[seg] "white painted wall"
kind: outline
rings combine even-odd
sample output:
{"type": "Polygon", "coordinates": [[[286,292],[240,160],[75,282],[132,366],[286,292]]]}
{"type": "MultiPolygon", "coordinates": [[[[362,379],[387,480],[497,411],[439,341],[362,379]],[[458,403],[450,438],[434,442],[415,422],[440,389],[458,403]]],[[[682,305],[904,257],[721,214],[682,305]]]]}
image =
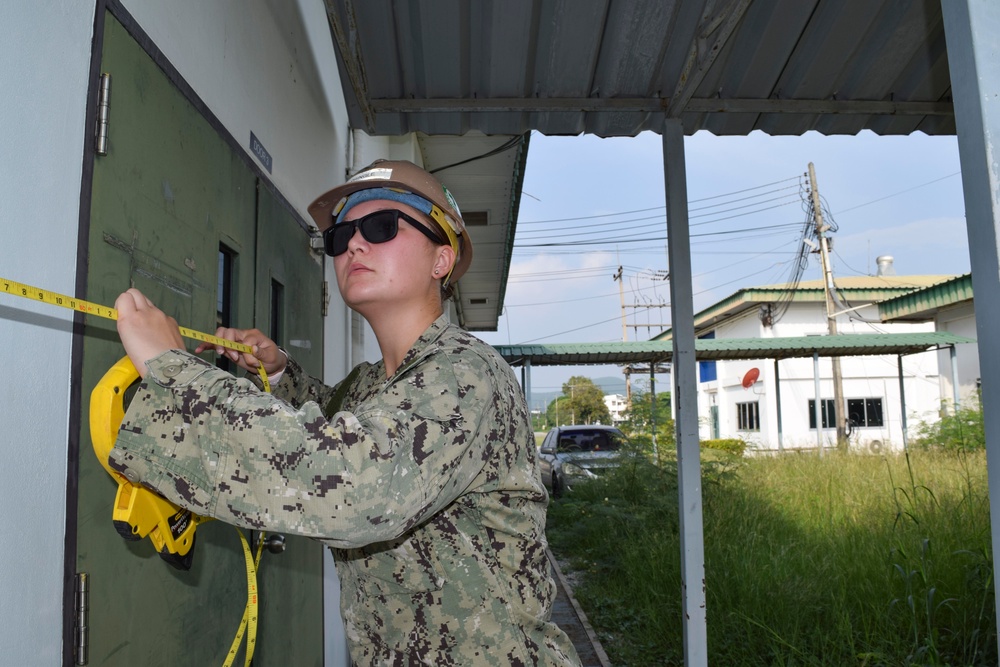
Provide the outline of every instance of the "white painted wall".
{"type": "MultiPolygon", "coordinates": [[[[774,362],[770,360],[717,361],[717,380],[699,385],[700,438],[711,438],[710,405],[719,405],[719,437],[741,437],[757,449],[778,449],[778,410],[775,382],[774,362]],[[759,402],[760,431],[738,431],[738,403],[759,402]],[[750,389],[743,389],[742,379],[753,367],[759,370],[759,379],[750,389]]],[[[902,400],[899,389],[897,359],[895,355],[840,358],[845,398],[882,398],[884,426],[858,428],[851,436],[852,447],[868,449],[872,442],[898,449],[903,445],[902,400]]],[[[782,445],[786,448],[816,448],[817,432],[809,427],[808,401],[815,397],[814,367],[812,358],[797,358],[780,361],[782,445]]],[[[826,334],[825,305],[821,303],[794,303],[777,324],[769,328],[761,324],[754,311],[722,323],[716,330],[716,339],[789,337],[826,334]]],[[[904,385],[907,427],[910,433],[919,421],[936,421],[940,402],[940,383],[937,353],[927,352],[904,357],[904,385]]],[[[907,323],[873,324],[842,317],[838,321],[839,333],[909,333],[934,331],[933,323],[911,324],[907,323]]],[[[819,365],[821,399],[833,399],[832,360],[821,357],[819,365]]],[[[821,434],[825,443],[830,446],[836,442],[836,430],[830,427],[821,434]]],[[[857,311],[861,318],[877,319],[877,309],[870,307],[857,311]]]]}
{"type": "Polygon", "coordinates": [[[240,0],[170,0],[122,0],[125,8],[249,155],[250,132],[254,133],[273,158],[272,182],[308,221],[307,205],[321,193],[344,180],[348,139],[348,123],[326,13],[322,0],[270,0],[251,2],[240,0]]]}
{"type": "MultiPolygon", "coordinates": [[[[0,563],[0,653],[3,663],[27,667],[61,665],[63,581],[71,347],[71,312],[0,294],[0,364],[5,376],[0,388],[0,429],[4,442],[4,465],[0,466],[0,532],[9,542],[0,563]]],[[[0,181],[0,276],[63,293],[74,293],[86,100],[95,3],[39,0],[18,5],[17,13],[4,9],[4,37],[0,42],[0,64],[6,100],[0,108],[0,125],[4,126],[3,177],[0,181]]]]}
{"type": "MultiPolygon", "coordinates": [[[[958,373],[959,401],[964,405],[974,405],[978,399],[977,388],[980,377],[979,352],[977,344],[956,345],[956,361],[958,373]]],[[[976,320],[973,302],[965,302],[941,310],[935,317],[937,330],[973,339],[977,339],[976,320]]],[[[948,404],[954,403],[953,381],[951,367],[951,357],[948,349],[937,352],[941,371],[941,399],[948,404]]]]}

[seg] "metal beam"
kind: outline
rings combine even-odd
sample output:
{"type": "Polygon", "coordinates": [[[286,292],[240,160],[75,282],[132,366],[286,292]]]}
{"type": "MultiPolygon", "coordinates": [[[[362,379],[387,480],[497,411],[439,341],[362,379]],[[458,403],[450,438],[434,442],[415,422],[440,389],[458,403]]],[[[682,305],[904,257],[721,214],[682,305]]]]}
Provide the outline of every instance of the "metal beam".
{"type": "Polygon", "coordinates": [[[347,28],[343,26],[334,4],[331,0],[325,0],[325,6],[334,42],[339,52],[347,76],[365,123],[367,132],[373,133],[375,128],[375,114],[370,103],[367,79],[357,26],[357,21],[352,3],[346,4],[347,28]]]}
{"type": "MultiPolygon", "coordinates": [[[[1000,350],[989,342],[989,336],[1000,324],[1000,175],[1000,166],[996,159],[1000,134],[1000,57],[1000,4],[993,0],[942,0],[941,4],[954,102],[963,184],[976,314],[982,384],[982,403],[986,442],[993,553],[1000,554],[1000,350]]],[[[1000,648],[1000,614],[997,618],[997,641],[1000,648]]],[[[995,587],[996,601],[1000,607],[1000,587],[995,587]]]]}
{"type": "MultiPolygon", "coordinates": [[[[666,113],[670,104],[670,98],[450,98],[416,99],[383,98],[368,100],[366,107],[377,114],[394,113],[435,113],[530,112],[594,112],[609,111],[655,113],[666,113]]],[[[875,115],[927,116],[949,116],[953,114],[952,104],[947,102],[900,102],[865,100],[803,100],[695,98],[688,101],[681,113],[749,113],[875,115]]]]}
{"type": "Polygon", "coordinates": [[[707,642],[704,543],[698,422],[693,296],[683,125],[678,119],[666,119],[663,126],[664,169],[671,301],[674,398],[679,487],[679,524],[681,543],[683,634],[686,667],[707,667],[707,642]]]}
{"type": "Polygon", "coordinates": [[[676,117],[683,113],[687,104],[713,64],[727,41],[741,21],[751,0],[730,0],[732,1],[713,16],[704,16],[696,33],[670,105],[668,111],[669,116],[676,117]],[[713,39],[709,45],[709,37],[713,39]]]}

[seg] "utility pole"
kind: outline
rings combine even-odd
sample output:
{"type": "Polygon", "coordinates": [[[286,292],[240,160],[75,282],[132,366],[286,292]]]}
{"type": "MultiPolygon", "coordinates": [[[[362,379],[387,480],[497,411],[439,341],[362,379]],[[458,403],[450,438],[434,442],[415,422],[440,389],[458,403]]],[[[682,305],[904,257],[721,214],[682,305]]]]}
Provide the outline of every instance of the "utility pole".
{"type": "Polygon", "coordinates": [[[620,298],[622,315],[622,330],[623,332],[622,341],[627,343],[627,325],[623,289],[623,266],[619,265],[617,272],[613,275],[613,279],[619,283],[620,298]]]}
{"type": "MultiPolygon", "coordinates": [[[[818,239],[822,265],[828,328],[829,335],[838,334],[833,292],[835,288],[825,232],[831,228],[824,224],[814,165],[810,162],[808,166],[815,229],[818,239]]],[[[834,391],[834,416],[836,427],[838,449],[846,449],[847,443],[845,405],[843,393],[843,382],[839,357],[831,357],[834,391]]],[[[817,422],[817,429],[822,429],[822,424],[817,422]]],[[[815,401],[820,402],[822,397],[817,396],[815,401]]],[[[819,454],[823,454],[821,445],[819,454]]],[[[824,412],[821,406],[820,415],[824,412]]]]}
{"type": "MultiPolygon", "coordinates": [[[[619,283],[620,298],[622,317],[622,330],[623,332],[622,341],[627,343],[627,324],[623,288],[623,267],[620,263],[617,272],[613,275],[613,279],[619,283]]],[[[630,382],[631,366],[626,366],[624,370],[626,386],[626,404],[629,409],[631,408],[631,389],[630,382]]]]}

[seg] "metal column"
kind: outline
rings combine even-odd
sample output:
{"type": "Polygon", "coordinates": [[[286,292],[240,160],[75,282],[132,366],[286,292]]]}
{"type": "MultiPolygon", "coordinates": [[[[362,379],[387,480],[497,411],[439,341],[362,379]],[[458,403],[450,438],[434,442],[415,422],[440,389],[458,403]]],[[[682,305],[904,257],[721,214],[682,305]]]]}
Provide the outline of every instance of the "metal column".
{"type": "Polygon", "coordinates": [[[908,451],[908,443],[905,394],[904,372],[903,365],[903,357],[900,353],[897,357],[898,375],[900,398],[901,426],[902,436],[904,451],[908,451]]]}
{"type": "Polygon", "coordinates": [[[651,422],[651,439],[654,459],[659,466],[660,460],[657,438],[656,405],[655,372],[656,360],[650,362],[650,374],[651,422]]]}
{"type": "Polygon", "coordinates": [[[674,398],[679,487],[679,525],[681,541],[682,598],[685,663],[686,667],[707,667],[707,640],[703,521],[697,403],[697,390],[692,279],[683,128],[680,120],[667,118],[664,123],[663,138],[665,189],[671,302],[674,398]]]}
{"type": "Polygon", "coordinates": [[[532,400],[531,383],[531,364],[530,359],[526,359],[523,368],[524,377],[523,379],[523,383],[529,415],[529,421],[531,418],[531,404],[532,400]]]}
{"type": "Polygon", "coordinates": [[[779,363],[779,359],[774,359],[775,396],[777,423],[778,449],[783,452],[783,430],[781,404],[780,382],[779,363]]]}
{"type": "Polygon", "coordinates": [[[953,392],[953,401],[952,414],[957,416],[960,406],[960,396],[959,377],[957,365],[956,345],[950,345],[949,348],[950,357],[951,377],[953,392]]]}
{"type": "Polygon", "coordinates": [[[822,421],[821,417],[823,412],[822,407],[819,361],[819,353],[814,351],[813,357],[814,373],[814,390],[815,394],[814,409],[817,437],[817,445],[819,456],[823,457],[823,446],[822,421]]]}
{"type": "MultiPolygon", "coordinates": [[[[1000,322],[1000,250],[998,244],[1000,221],[1000,166],[995,159],[1000,147],[996,143],[1000,133],[1000,72],[1000,4],[993,0],[942,0],[941,4],[946,40],[961,163],[973,285],[977,298],[975,303],[982,384],[982,396],[992,523],[992,547],[994,555],[1000,553],[1000,409],[1000,350],[988,343],[1000,322]]],[[[1000,587],[996,587],[996,600],[1000,607],[1000,587]]]]}

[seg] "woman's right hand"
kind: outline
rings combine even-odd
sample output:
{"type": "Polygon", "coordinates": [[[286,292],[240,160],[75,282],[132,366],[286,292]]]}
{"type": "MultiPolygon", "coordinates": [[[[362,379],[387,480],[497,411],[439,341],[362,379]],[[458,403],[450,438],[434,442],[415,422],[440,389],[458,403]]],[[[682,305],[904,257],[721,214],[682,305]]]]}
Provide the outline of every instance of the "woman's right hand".
{"type": "Polygon", "coordinates": [[[254,353],[246,353],[205,342],[199,344],[195,352],[200,353],[214,348],[215,352],[230,359],[243,369],[256,373],[262,363],[267,374],[272,375],[284,370],[287,362],[287,357],[270,338],[257,329],[244,330],[232,328],[221,327],[214,333],[217,337],[251,346],[254,353]]]}

